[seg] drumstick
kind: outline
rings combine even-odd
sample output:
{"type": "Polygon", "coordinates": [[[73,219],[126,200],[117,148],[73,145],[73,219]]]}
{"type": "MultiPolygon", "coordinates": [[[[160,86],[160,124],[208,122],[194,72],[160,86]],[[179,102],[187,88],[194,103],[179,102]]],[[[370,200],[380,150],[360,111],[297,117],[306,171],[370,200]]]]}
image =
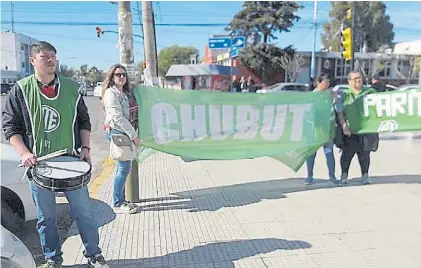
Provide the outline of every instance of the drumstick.
{"type": "MultiPolygon", "coordinates": [[[[37,158],[37,161],[40,161],[49,159],[54,157],[63,155],[67,153],[67,150],[66,149],[62,149],[62,150],[57,151],[46,155],[41,157],[37,158]]],[[[19,167],[24,167],[24,164],[22,163],[17,166],[19,167]]]]}

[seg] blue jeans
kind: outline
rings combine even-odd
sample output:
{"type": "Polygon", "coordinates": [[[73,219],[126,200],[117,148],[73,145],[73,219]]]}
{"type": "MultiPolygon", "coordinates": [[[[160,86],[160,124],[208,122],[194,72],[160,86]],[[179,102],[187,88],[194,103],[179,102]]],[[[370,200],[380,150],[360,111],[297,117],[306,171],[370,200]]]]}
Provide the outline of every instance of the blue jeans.
{"type": "MultiPolygon", "coordinates": [[[[332,139],[325,144],[323,146],[326,158],[326,161],[329,173],[329,179],[331,179],[335,178],[335,161],[333,151],[333,145],[334,143],[332,139]]],[[[308,179],[312,180],[313,178],[313,171],[315,159],[317,152],[312,155],[308,157],[306,161],[308,174],[308,179]]]]}
{"type": "MultiPolygon", "coordinates": [[[[122,203],[126,201],[125,196],[125,185],[132,166],[132,161],[117,161],[117,168],[116,175],[114,181],[114,189],[113,193],[114,207],[119,207],[122,203]]],[[[110,131],[111,130],[106,130],[106,137],[109,143],[111,140],[111,134],[122,134],[122,132],[113,129],[110,131]]]]}
{"type": "MultiPolygon", "coordinates": [[[[56,219],[56,200],[55,193],[49,190],[44,189],[40,187],[32,180],[29,184],[32,196],[37,208],[37,215],[38,221],[36,227],[40,236],[41,246],[46,260],[50,259],[57,262],[63,262],[59,234],[56,219]]],[[[89,206],[90,199],[88,189],[86,186],[76,190],[64,192],[69,204],[72,216],[76,223],[85,248],[84,256],[88,258],[100,253],[98,227],[91,210],[91,206],[89,206]]]]}

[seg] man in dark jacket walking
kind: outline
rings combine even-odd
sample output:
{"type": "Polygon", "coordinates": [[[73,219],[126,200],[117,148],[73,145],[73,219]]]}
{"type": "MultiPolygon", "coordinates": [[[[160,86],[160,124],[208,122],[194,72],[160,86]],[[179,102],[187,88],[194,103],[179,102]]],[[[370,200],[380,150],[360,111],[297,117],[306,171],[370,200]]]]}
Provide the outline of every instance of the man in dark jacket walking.
{"type": "Polygon", "coordinates": [[[386,86],[380,79],[379,74],[378,76],[377,74],[372,76],[372,83],[371,87],[375,89],[378,92],[386,92],[387,90],[386,86]]]}

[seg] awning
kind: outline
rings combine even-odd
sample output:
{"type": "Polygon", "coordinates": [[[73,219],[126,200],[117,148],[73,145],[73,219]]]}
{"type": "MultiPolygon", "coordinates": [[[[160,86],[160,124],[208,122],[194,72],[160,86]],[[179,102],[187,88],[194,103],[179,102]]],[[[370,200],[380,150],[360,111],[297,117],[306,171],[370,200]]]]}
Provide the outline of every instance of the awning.
{"type": "MultiPolygon", "coordinates": [[[[219,75],[223,75],[230,76],[230,66],[219,65],[211,64],[186,64],[184,65],[171,65],[166,75],[167,77],[170,76],[199,76],[219,75]]],[[[232,75],[239,75],[240,73],[236,67],[232,67],[232,75]]]]}

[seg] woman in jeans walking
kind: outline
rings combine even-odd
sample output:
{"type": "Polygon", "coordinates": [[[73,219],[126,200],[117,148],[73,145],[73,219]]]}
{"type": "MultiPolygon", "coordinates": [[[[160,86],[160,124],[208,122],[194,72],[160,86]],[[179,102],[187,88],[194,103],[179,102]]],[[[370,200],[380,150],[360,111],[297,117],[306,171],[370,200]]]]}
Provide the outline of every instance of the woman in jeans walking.
{"type": "MultiPolygon", "coordinates": [[[[323,145],[324,151],[326,158],[326,162],[328,169],[329,177],[329,181],[335,184],[339,183],[335,176],[335,161],[333,147],[334,143],[333,139],[323,145]]],[[[331,92],[334,98],[333,107],[339,122],[342,127],[343,125],[343,131],[346,135],[350,135],[350,131],[344,123],[345,123],[341,102],[338,99],[338,92],[331,92]]],[[[329,78],[327,74],[321,74],[317,77],[316,84],[316,88],[312,91],[316,92],[320,92],[329,90],[330,83],[329,78]]],[[[316,155],[317,151],[313,155],[309,156],[307,160],[306,160],[308,176],[305,182],[306,185],[311,185],[313,182],[313,172],[316,155]]]]}
{"type": "MultiPolygon", "coordinates": [[[[130,121],[130,108],[129,99],[131,95],[126,69],[121,64],[116,64],[111,67],[106,76],[104,83],[102,98],[103,103],[103,107],[105,111],[105,121],[104,126],[106,133],[106,138],[110,143],[112,134],[125,134],[137,145],[141,144],[136,130],[130,121]]],[[[114,192],[113,196],[115,213],[136,213],[138,210],[138,206],[125,200],[125,186],[127,178],[131,170],[132,161],[117,161],[117,170],[114,182],[114,192]]]]}

